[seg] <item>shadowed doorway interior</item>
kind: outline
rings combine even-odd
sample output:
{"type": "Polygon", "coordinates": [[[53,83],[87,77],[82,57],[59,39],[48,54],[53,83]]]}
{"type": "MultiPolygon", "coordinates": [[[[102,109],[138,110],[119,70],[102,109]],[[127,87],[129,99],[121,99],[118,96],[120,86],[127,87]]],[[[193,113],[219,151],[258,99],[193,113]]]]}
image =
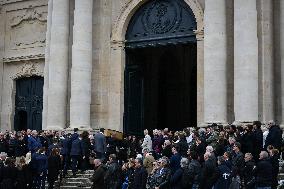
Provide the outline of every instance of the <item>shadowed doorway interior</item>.
{"type": "Polygon", "coordinates": [[[126,34],[126,60],[124,78],[124,132],[128,134],[143,134],[143,129],[168,128],[171,130],[179,130],[185,127],[196,125],[197,115],[197,73],[196,56],[197,52],[196,45],[196,38],[194,32],[196,28],[196,21],[191,9],[183,0],[153,0],[146,3],[136,11],[129,23],[126,34]]]}

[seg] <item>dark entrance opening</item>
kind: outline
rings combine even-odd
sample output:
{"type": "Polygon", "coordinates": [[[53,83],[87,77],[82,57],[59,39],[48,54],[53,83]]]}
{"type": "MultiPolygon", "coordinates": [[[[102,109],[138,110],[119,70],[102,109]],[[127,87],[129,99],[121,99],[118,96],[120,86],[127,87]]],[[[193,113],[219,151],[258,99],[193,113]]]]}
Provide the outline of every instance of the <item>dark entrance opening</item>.
{"type": "Polygon", "coordinates": [[[195,18],[191,10],[183,0],[154,0],[148,2],[137,11],[130,21],[126,35],[126,55],[125,78],[124,84],[125,88],[124,93],[125,98],[124,121],[124,132],[128,134],[142,134],[143,129],[168,128],[171,130],[179,130],[185,127],[195,125],[197,118],[197,91],[196,38],[193,31],[197,28],[195,18]]]}
{"type": "Polygon", "coordinates": [[[44,78],[40,77],[35,76],[37,77],[33,77],[18,79],[16,82],[16,88],[15,105],[14,128],[16,131],[29,129],[36,130],[41,130],[42,128],[42,118],[43,96],[43,79],[44,78]]]}

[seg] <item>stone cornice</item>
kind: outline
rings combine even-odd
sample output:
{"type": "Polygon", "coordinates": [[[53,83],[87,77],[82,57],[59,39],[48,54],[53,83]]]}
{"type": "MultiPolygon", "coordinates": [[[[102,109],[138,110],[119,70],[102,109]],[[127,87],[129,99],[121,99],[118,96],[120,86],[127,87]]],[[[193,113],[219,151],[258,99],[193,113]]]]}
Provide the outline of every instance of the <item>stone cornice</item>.
{"type": "Polygon", "coordinates": [[[43,59],[45,58],[45,55],[43,54],[39,54],[35,55],[29,55],[25,56],[13,57],[9,57],[3,58],[3,62],[6,63],[13,62],[17,62],[26,60],[30,60],[43,59]]]}

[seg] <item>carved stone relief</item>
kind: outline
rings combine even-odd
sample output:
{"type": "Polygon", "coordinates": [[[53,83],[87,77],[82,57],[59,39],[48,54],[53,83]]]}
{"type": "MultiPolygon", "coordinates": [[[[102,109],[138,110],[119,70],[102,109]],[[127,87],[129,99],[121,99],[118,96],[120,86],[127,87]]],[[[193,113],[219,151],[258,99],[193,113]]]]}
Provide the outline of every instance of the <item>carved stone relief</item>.
{"type": "Polygon", "coordinates": [[[25,49],[26,48],[43,47],[45,44],[45,35],[42,35],[42,33],[45,34],[46,28],[46,18],[47,12],[41,12],[34,8],[30,8],[32,9],[27,9],[21,14],[13,16],[9,21],[10,29],[10,48],[14,50],[20,49],[21,48],[25,49]]]}
{"type": "Polygon", "coordinates": [[[25,61],[24,64],[19,67],[17,72],[15,73],[17,74],[12,75],[10,78],[14,80],[15,79],[21,78],[24,77],[38,76],[42,76],[43,78],[44,74],[42,70],[40,70],[40,69],[37,64],[38,64],[38,63],[30,61],[25,61]]]}
{"type": "Polygon", "coordinates": [[[8,11],[7,14],[5,45],[5,58],[8,59],[12,57],[28,56],[32,55],[35,56],[39,54],[44,54],[45,42],[46,34],[47,10],[47,6],[41,6],[37,7],[32,6],[23,9],[8,11]]]}

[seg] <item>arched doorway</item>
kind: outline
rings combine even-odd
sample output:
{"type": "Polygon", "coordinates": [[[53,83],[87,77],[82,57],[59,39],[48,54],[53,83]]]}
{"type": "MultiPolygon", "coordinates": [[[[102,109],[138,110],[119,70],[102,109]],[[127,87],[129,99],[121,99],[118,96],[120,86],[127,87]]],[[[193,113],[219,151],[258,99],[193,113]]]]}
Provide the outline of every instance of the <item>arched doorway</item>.
{"type": "Polygon", "coordinates": [[[197,85],[196,46],[196,38],[193,31],[196,30],[196,23],[195,18],[190,8],[183,0],[152,0],[141,6],[130,20],[126,34],[126,60],[124,80],[124,132],[130,134],[141,134],[143,129],[165,128],[166,127],[172,130],[178,130],[188,126],[196,124],[197,85]]]}
{"type": "Polygon", "coordinates": [[[36,130],[41,130],[42,128],[42,119],[43,97],[43,78],[41,77],[35,76],[33,77],[23,78],[16,80],[16,88],[15,105],[14,128],[16,131],[29,129],[36,130]]]}

